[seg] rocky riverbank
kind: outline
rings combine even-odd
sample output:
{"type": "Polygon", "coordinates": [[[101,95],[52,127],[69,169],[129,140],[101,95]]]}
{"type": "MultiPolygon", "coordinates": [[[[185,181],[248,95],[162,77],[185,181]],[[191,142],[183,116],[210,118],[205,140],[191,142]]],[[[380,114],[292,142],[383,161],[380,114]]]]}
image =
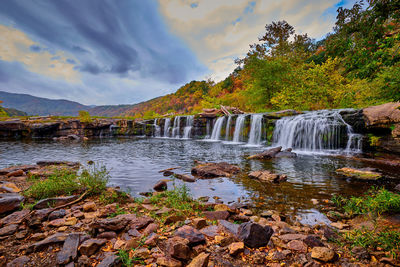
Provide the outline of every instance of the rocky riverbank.
{"type": "MultiPolygon", "coordinates": [[[[208,198],[193,200],[185,187],[175,187],[167,191],[145,193],[143,198],[133,198],[118,189],[94,190],[99,188],[99,184],[94,185],[92,177],[101,173],[75,173],[81,164],[65,162],[39,162],[35,165],[14,166],[0,171],[1,188],[0,203],[0,266],[183,266],[280,266],[284,265],[299,266],[358,266],[396,264],[395,259],[383,249],[369,249],[342,244],[341,234],[351,231],[357,224],[348,222],[343,213],[333,206],[331,201],[326,201],[326,212],[340,217],[335,217],[336,224],[328,225],[318,224],[314,226],[304,225],[272,210],[266,210],[257,213],[251,204],[235,203],[228,205],[222,203],[208,202],[208,198]],[[57,175],[59,183],[66,179],[65,173],[74,174],[81,185],[90,180],[85,187],[78,187],[71,191],[72,195],[58,192],[58,196],[38,200],[37,196],[43,196],[48,187],[37,186],[57,175]]],[[[209,178],[209,173],[214,173],[214,177],[237,173],[237,169],[228,164],[199,163],[194,174],[204,174],[205,178],[209,178]],[[219,172],[222,167],[225,173],[219,172]]]]}

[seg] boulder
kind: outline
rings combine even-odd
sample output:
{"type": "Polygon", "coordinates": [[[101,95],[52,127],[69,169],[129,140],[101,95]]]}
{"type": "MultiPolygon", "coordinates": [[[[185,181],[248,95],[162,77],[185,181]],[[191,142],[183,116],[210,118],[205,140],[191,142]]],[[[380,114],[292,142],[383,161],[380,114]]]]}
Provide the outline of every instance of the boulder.
{"type": "Polygon", "coordinates": [[[192,175],[196,176],[202,179],[214,178],[219,177],[231,177],[231,176],[240,172],[240,168],[237,166],[229,164],[225,162],[215,163],[208,163],[198,162],[198,163],[191,171],[192,175]]]}
{"type": "Polygon", "coordinates": [[[240,225],[238,231],[238,238],[244,242],[246,246],[250,247],[251,248],[255,248],[267,245],[273,233],[273,231],[271,227],[267,226],[264,227],[256,223],[251,222],[247,222],[240,225]]]}
{"type": "Polygon", "coordinates": [[[368,107],[363,109],[363,113],[365,118],[367,128],[368,127],[384,127],[396,123],[400,122],[400,102],[392,102],[380,105],[368,107]]]}
{"type": "Polygon", "coordinates": [[[187,266],[188,267],[206,267],[208,266],[209,258],[210,254],[203,252],[202,252],[191,261],[187,266]]]}
{"type": "Polygon", "coordinates": [[[334,260],[336,256],[336,255],[335,251],[329,248],[325,247],[314,247],[311,252],[311,257],[314,259],[321,260],[319,261],[325,262],[329,262],[334,260]]]}
{"type": "Polygon", "coordinates": [[[382,178],[382,174],[378,172],[373,169],[367,168],[359,169],[344,167],[346,168],[337,169],[336,172],[337,173],[344,176],[361,180],[371,180],[373,181],[382,178]]]}
{"type": "Polygon", "coordinates": [[[154,186],[153,189],[158,192],[164,191],[167,190],[167,183],[163,180],[158,181],[154,186]]]}
{"type": "Polygon", "coordinates": [[[258,171],[254,171],[250,173],[249,172],[249,177],[257,179],[261,181],[277,183],[288,180],[287,179],[287,176],[273,173],[267,170],[262,170],[258,171]]]}
{"type": "Polygon", "coordinates": [[[12,193],[2,193],[4,194],[0,194],[0,214],[1,214],[12,211],[17,209],[21,206],[21,202],[25,201],[24,200],[24,197],[18,194],[12,193]]]}
{"type": "Polygon", "coordinates": [[[194,245],[205,242],[205,238],[203,234],[199,231],[191,226],[186,225],[180,228],[175,232],[175,236],[178,236],[186,239],[189,241],[189,245],[193,246],[194,245]]]}

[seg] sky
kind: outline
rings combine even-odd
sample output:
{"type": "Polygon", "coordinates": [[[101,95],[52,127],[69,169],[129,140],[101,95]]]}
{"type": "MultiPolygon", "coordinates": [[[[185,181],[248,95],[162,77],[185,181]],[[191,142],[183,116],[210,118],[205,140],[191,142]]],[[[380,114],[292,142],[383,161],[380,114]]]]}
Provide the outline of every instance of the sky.
{"type": "Polygon", "coordinates": [[[219,82],[235,69],[234,59],[243,57],[249,49],[249,44],[255,43],[264,32],[265,26],[273,21],[284,20],[295,27],[296,33],[306,33],[313,38],[321,40],[332,28],[335,21],[336,11],[339,6],[350,7],[355,1],[320,0],[120,0],[9,0],[0,2],[0,90],[15,93],[25,93],[37,96],[55,99],[67,99],[90,105],[132,104],[177,91],[179,87],[192,80],[212,79],[219,82]]]}

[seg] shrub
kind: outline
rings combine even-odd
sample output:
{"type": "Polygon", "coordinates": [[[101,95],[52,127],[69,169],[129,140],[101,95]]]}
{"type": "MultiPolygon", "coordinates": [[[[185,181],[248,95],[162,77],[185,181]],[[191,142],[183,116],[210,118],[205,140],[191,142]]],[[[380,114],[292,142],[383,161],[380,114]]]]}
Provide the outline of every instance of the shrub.
{"type": "Polygon", "coordinates": [[[92,119],[89,113],[89,112],[82,110],[80,111],[79,112],[79,117],[78,117],[81,122],[89,123],[92,122],[92,119]]]}
{"type": "Polygon", "coordinates": [[[93,195],[99,194],[106,190],[106,186],[108,182],[109,178],[109,173],[106,168],[105,166],[98,166],[94,163],[88,166],[88,168],[83,170],[80,175],[78,180],[81,185],[88,191],[88,194],[93,195]]]}

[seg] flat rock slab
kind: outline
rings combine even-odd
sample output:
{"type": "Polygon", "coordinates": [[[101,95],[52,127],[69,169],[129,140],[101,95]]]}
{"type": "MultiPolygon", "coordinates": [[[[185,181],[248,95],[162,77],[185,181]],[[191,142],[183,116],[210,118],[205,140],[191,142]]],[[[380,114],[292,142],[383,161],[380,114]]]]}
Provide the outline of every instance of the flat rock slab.
{"type": "Polygon", "coordinates": [[[73,234],[68,235],[64,243],[62,250],[57,253],[57,264],[61,264],[59,265],[70,263],[68,262],[73,261],[76,259],[77,255],[80,238],[80,234],[76,233],[71,233],[73,234]]]}
{"type": "Polygon", "coordinates": [[[31,245],[31,249],[33,249],[33,251],[38,251],[42,249],[48,245],[51,244],[64,242],[67,238],[69,234],[65,233],[57,233],[55,234],[50,236],[43,240],[38,242],[31,245]]]}
{"type": "Polygon", "coordinates": [[[192,175],[196,176],[203,179],[213,178],[220,177],[231,177],[231,176],[240,172],[240,168],[237,166],[229,164],[225,162],[215,163],[207,163],[199,162],[191,171],[192,175]]]}
{"type": "Polygon", "coordinates": [[[21,203],[24,199],[24,197],[18,194],[10,193],[2,193],[4,194],[0,194],[0,214],[1,214],[18,209],[19,208],[21,203]]]}
{"type": "Polygon", "coordinates": [[[382,178],[382,174],[380,173],[367,168],[362,169],[348,168],[347,167],[345,168],[337,169],[336,172],[337,173],[344,176],[361,180],[369,180],[374,181],[379,179],[382,178]]]}
{"type": "Polygon", "coordinates": [[[0,226],[10,224],[19,224],[26,218],[27,218],[30,212],[28,209],[23,209],[25,210],[15,212],[5,217],[0,220],[0,226]]]}

